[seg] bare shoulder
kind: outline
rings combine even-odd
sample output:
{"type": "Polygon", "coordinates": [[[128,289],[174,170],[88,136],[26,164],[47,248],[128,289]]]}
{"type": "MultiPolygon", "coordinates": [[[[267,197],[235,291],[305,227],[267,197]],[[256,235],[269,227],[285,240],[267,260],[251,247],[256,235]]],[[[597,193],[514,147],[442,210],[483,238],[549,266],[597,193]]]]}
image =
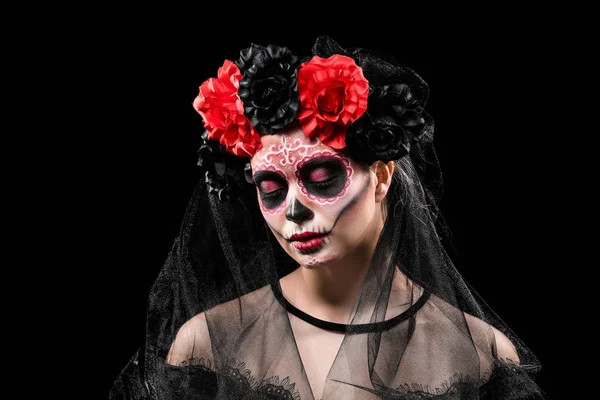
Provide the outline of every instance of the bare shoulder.
{"type": "Polygon", "coordinates": [[[476,317],[467,313],[464,313],[469,329],[479,331],[483,329],[491,329],[494,335],[494,336],[498,358],[502,360],[509,360],[515,363],[519,363],[520,361],[515,345],[512,342],[507,336],[496,328],[476,317]]]}
{"type": "Polygon", "coordinates": [[[207,321],[205,313],[203,312],[196,315],[183,324],[178,331],[176,337],[171,346],[167,359],[167,363],[174,365],[179,365],[184,362],[194,358],[203,358],[207,361],[213,358],[207,321]]]}

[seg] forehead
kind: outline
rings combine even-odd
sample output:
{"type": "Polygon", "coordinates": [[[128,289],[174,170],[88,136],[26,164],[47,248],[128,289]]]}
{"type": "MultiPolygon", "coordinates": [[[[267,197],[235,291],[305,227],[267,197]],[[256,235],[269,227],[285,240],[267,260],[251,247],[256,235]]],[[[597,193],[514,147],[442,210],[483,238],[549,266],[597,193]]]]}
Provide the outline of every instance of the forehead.
{"type": "Polygon", "coordinates": [[[318,156],[342,156],[341,152],[321,143],[317,137],[310,139],[299,127],[280,133],[260,136],[263,148],[251,158],[251,165],[253,170],[260,169],[260,165],[274,165],[280,168],[292,167],[304,159],[313,155],[318,156]]]}

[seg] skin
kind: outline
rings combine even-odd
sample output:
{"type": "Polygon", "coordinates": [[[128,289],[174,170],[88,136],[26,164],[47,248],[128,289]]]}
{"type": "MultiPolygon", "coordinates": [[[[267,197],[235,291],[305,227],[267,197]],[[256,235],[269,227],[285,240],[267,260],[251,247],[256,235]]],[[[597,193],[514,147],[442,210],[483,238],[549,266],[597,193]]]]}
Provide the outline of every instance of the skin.
{"type": "Polygon", "coordinates": [[[336,322],[345,322],[358,292],[384,223],[381,203],[387,192],[395,164],[378,162],[370,166],[360,164],[349,158],[343,153],[321,143],[318,138],[311,139],[306,136],[300,126],[296,125],[275,135],[264,135],[260,138],[264,147],[251,158],[252,172],[263,217],[283,249],[299,264],[299,268],[280,280],[282,289],[288,301],[308,311],[318,318],[336,322]],[[290,238],[294,234],[308,231],[326,233],[325,237],[318,247],[309,250],[298,248],[290,238]]]}
{"type": "MultiPolygon", "coordinates": [[[[264,148],[252,157],[251,164],[263,217],[284,250],[299,264],[298,268],[281,279],[281,288],[286,299],[299,308],[318,318],[333,322],[346,323],[384,223],[382,203],[388,191],[395,163],[374,162],[370,167],[358,164],[340,152],[307,137],[297,125],[285,131],[260,137],[264,148]],[[311,251],[299,251],[288,238],[293,234],[306,231],[327,232],[327,237],[319,247],[311,251]],[[336,180],[328,187],[319,187],[314,182],[336,180]],[[265,197],[265,193],[281,190],[280,195],[265,197]]],[[[318,329],[306,324],[294,324],[295,318],[289,317],[297,335],[298,344],[315,394],[321,393],[325,378],[343,335],[336,332],[321,337],[318,329]],[[320,350],[313,354],[309,353],[312,348],[331,349],[330,353],[320,350]],[[310,341],[321,343],[319,347],[310,345],[310,341]]],[[[176,366],[192,357],[200,356],[208,360],[214,360],[205,313],[200,313],[185,323],[180,329],[168,355],[167,362],[176,366]]],[[[409,280],[396,270],[388,311],[391,317],[404,310],[414,288],[409,280]]],[[[497,355],[500,359],[520,361],[514,346],[505,335],[492,327],[496,342],[497,355]]],[[[476,332],[491,328],[485,322],[468,314],[464,315],[471,331],[476,332]]],[[[489,368],[489,355],[479,350],[481,358],[481,377],[487,377],[489,368]]]]}

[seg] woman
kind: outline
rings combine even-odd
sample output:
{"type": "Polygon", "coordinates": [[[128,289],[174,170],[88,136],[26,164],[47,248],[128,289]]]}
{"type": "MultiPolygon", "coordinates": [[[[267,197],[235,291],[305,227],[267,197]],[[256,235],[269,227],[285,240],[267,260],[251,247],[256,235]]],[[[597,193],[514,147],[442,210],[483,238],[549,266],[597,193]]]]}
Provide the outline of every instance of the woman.
{"type": "Polygon", "coordinates": [[[199,162],[206,176],[193,194],[179,235],[151,292],[146,346],[123,371],[111,393],[111,398],[302,399],[414,399],[545,398],[532,376],[541,367],[533,354],[464,282],[444,250],[444,225],[437,209],[442,181],[432,143],[433,121],[424,109],[428,91],[426,83],[413,71],[390,58],[362,49],[344,49],[324,35],[316,40],[311,56],[301,60],[287,47],[251,45],[235,62],[226,60],[216,76],[203,83],[194,104],[205,126],[199,162]]]}

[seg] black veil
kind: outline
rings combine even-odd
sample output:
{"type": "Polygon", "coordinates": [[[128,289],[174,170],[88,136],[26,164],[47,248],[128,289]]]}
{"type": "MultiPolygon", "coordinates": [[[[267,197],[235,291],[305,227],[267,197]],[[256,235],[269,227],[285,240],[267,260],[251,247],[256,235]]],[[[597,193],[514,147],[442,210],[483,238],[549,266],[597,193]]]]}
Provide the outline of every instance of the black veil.
{"type": "MultiPolygon", "coordinates": [[[[442,193],[442,177],[433,144],[434,122],[424,111],[425,121],[419,140],[411,144],[409,153],[396,162],[397,172],[387,197],[387,218],[366,276],[347,322],[341,327],[345,334],[320,397],[324,399],[538,399],[546,398],[533,379],[541,367],[537,358],[460,275],[446,250],[446,227],[438,209],[442,193]],[[502,358],[501,353],[507,343],[514,347],[519,360],[502,358]],[[408,289],[400,293],[394,290],[397,283],[408,289]]],[[[315,399],[290,324],[289,313],[303,313],[286,302],[278,280],[299,266],[285,253],[264,222],[255,191],[241,174],[222,177],[221,183],[207,170],[206,179],[199,181],[189,202],[178,234],[151,291],[148,301],[146,341],[117,378],[110,394],[112,399],[315,399]],[[175,339],[183,334],[191,336],[187,360],[174,366],[166,358],[175,339]]],[[[424,107],[428,92],[427,84],[413,71],[390,57],[362,49],[343,49],[329,37],[319,37],[312,48],[313,55],[343,54],[352,57],[372,83],[402,82],[409,85],[424,107]]]]}

